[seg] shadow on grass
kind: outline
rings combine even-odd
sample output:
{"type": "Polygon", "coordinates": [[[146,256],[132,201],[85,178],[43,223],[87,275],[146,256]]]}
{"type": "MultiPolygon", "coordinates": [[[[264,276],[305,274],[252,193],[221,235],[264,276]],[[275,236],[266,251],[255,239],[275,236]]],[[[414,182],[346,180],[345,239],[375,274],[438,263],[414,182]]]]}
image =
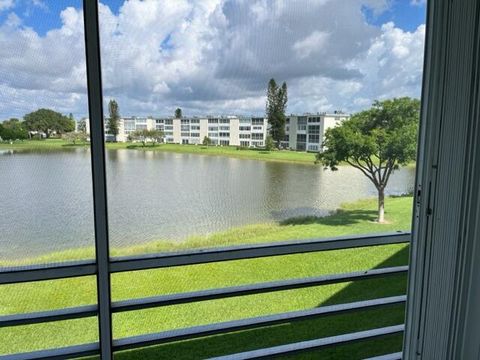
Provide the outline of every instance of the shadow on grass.
{"type": "MultiPolygon", "coordinates": [[[[331,336],[346,333],[399,324],[404,322],[404,305],[395,305],[384,308],[360,311],[352,313],[283,324],[184,341],[121,352],[115,355],[115,359],[125,360],[140,359],[201,359],[285,344],[331,336]]],[[[343,289],[317,306],[322,306],[405,294],[406,288],[406,275],[397,275],[384,278],[358,281],[350,283],[343,289]]],[[[402,343],[402,336],[396,335],[369,341],[365,341],[281,358],[310,359],[362,359],[368,357],[400,351],[402,343]]],[[[374,268],[405,265],[408,261],[408,248],[404,248],[374,268]]]]}
{"type": "Polygon", "coordinates": [[[296,217],[280,221],[280,226],[295,225],[305,225],[318,224],[331,226],[346,225],[350,225],[362,222],[369,221],[375,221],[377,218],[377,212],[373,210],[344,210],[340,209],[334,213],[325,217],[311,216],[296,217]]]}

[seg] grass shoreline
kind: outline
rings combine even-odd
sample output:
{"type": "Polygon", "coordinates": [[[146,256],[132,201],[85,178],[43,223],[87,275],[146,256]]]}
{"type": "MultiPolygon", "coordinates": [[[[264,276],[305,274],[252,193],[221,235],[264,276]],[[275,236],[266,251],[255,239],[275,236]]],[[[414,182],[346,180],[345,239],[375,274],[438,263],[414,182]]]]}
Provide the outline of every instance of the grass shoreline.
{"type": "MultiPolygon", "coordinates": [[[[141,244],[110,248],[111,256],[122,256],[181,251],[193,249],[210,248],[221,246],[242,245],[280,241],[312,239],[385,232],[401,231],[409,228],[410,224],[402,220],[403,217],[409,220],[409,207],[414,199],[410,196],[396,196],[386,198],[386,222],[382,224],[375,223],[377,200],[373,198],[365,199],[350,203],[343,204],[335,211],[328,215],[321,217],[311,216],[295,217],[276,222],[271,222],[252,224],[231,228],[227,230],[201,235],[193,235],[180,240],[172,240],[166,239],[150,241],[141,244]],[[391,213],[396,213],[395,217],[388,218],[391,213]]],[[[88,259],[95,259],[94,246],[89,247],[82,247],[48,253],[37,256],[14,261],[0,260],[0,267],[10,267],[27,265],[88,259]]]]}

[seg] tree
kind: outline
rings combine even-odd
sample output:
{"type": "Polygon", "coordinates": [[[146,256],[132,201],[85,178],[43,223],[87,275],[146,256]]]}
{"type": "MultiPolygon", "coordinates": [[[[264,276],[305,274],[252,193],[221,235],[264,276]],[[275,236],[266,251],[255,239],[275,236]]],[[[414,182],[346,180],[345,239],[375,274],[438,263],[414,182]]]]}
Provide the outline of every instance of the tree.
{"type": "Polygon", "coordinates": [[[22,140],[28,138],[28,132],[24,125],[20,120],[15,118],[10,118],[12,119],[7,120],[0,124],[0,139],[5,140],[22,140]]]}
{"type": "Polygon", "coordinates": [[[280,88],[272,77],[268,84],[267,90],[266,113],[270,127],[270,133],[273,139],[277,143],[277,147],[280,147],[280,143],[285,137],[285,125],[286,119],[285,112],[288,99],[287,85],[284,81],[280,88]]]}
{"type": "Polygon", "coordinates": [[[153,147],[157,142],[161,142],[163,139],[164,134],[161,130],[151,129],[153,130],[144,129],[140,129],[135,131],[129,135],[130,140],[143,142],[142,143],[143,148],[144,147],[146,146],[148,142],[151,142],[153,147]]]}
{"type": "Polygon", "coordinates": [[[207,136],[205,136],[202,142],[202,143],[204,146],[208,146],[212,144],[212,140],[207,136]]]}
{"type": "Polygon", "coordinates": [[[119,120],[120,122],[119,108],[118,104],[115,99],[111,99],[108,104],[109,113],[109,117],[107,120],[107,133],[108,133],[114,136],[114,142],[118,141],[117,140],[117,136],[119,133],[119,120]]]}
{"type": "Polygon", "coordinates": [[[152,140],[152,145],[153,147],[156,143],[163,142],[164,136],[164,132],[160,130],[156,129],[151,129],[153,130],[148,130],[147,137],[152,140]]]}
{"type": "Polygon", "coordinates": [[[77,126],[78,132],[86,133],[87,131],[86,119],[84,118],[83,118],[77,122],[77,126]]]}
{"type": "Polygon", "coordinates": [[[50,137],[51,133],[55,132],[59,134],[75,130],[75,123],[70,119],[62,114],[49,109],[40,109],[25,115],[24,118],[24,124],[27,130],[30,131],[43,132],[47,138],[50,137]]]}
{"type": "Polygon", "coordinates": [[[80,142],[82,143],[86,143],[88,138],[88,136],[83,132],[70,132],[62,135],[62,139],[66,140],[65,141],[73,143],[73,145],[75,145],[80,142]]]}
{"type": "Polygon", "coordinates": [[[178,108],[176,109],[174,114],[175,118],[179,119],[182,118],[182,112],[181,108],[178,108]]]}
{"type": "Polygon", "coordinates": [[[375,186],[378,192],[378,222],[384,222],[384,208],[385,188],[392,173],[401,166],[406,164],[416,159],[416,144],[420,105],[419,100],[405,97],[388,100],[380,102],[376,100],[371,108],[354,115],[339,126],[327,130],[323,144],[324,150],[317,154],[316,162],[321,163],[332,170],[338,170],[338,166],[342,161],[361,171],[375,186]]]}
{"type": "Polygon", "coordinates": [[[272,136],[268,135],[266,138],[265,145],[265,150],[270,151],[274,148],[274,142],[272,136]]]}

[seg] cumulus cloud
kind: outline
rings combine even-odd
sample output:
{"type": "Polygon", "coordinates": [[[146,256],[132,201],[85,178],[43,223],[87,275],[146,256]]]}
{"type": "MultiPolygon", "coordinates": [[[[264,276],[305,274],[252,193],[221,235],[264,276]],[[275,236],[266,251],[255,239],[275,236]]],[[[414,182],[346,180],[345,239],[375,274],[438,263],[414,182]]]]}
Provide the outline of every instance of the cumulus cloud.
{"type": "MultiPolygon", "coordinates": [[[[339,2],[332,0],[180,0],[163,2],[130,0],[124,3],[116,13],[104,4],[99,4],[104,95],[106,101],[113,97],[118,100],[122,114],[154,115],[169,114],[179,105],[186,114],[227,113],[260,114],[264,111],[266,82],[272,77],[289,84],[289,112],[312,112],[339,109],[355,111],[369,105],[375,99],[401,95],[420,96],[424,31],[423,25],[411,33],[398,28],[392,22],[379,27],[367,24],[362,10],[366,7],[375,12],[385,11],[388,0],[347,0],[339,2]]],[[[21,19],[12,12],[0,26],[0,109],[0,117],[20,116],[39,107],[51,107],[66,113],[72,112],[78,116],[87,115],[85,63],[83,37],[83,15],[81,10],[69,6],[60,13],[61,26],[40,35],[34,29],[24,25],[21,19]]]]}
{"type": "Polygon", "coordinates": [[[3,11],[7,10],[13,7],[14,5],[14,0],[0,0],[0,12],[3,11]]]}

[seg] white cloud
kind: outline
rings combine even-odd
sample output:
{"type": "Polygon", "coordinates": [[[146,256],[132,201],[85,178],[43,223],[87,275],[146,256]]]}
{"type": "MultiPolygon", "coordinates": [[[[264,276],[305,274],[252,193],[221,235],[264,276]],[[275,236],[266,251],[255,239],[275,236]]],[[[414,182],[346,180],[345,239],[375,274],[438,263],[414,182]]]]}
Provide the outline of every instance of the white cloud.
{"type": "MultiPolygon", "coordinates": [[[[279,81],[287,81],[289,88],[289,112],[311,112],[339,109],[354,111],[369,105],[374,99],[402,95],[419,96],[423,49],[424,26],[413,32],[406,32],[389,23],[380,28],[367,24],[362,13],[363,5],[379,12],[385,9],[388,0],[347,0],[340,2],[332,0],[202,0],[148,1],[129,0],[122,5],[115,15],[108,6],[100,4],[103,84],[105,101],[114,96],[119,102],[122,114],[154,115],[169,114],[179,105],[185,114],[228,113],[260,113],[264,112],[265,84],[273,76],[279,81]]],[[[20,18],[12,13],[0,27],[0,114],[0,118],[22,115],[39,107],[53,107],[62,112],[86,115],[86,85],[83,37],[83,15],[79,9],[67,8],[59,14],[63,25],[40,36],[34,29],[24,26],[20,18]]]]}
{"type": "Polygon", "coordinates": [[[11,9],[15,5],[14,0],[0,0],[0,12],[11,9]]]}
{"type": "Polygon", "coordinates": [[[315,54],[322,52],[323,46],[327,44],[329,34],[325,32],[315,31],[305,38],[294,43],[293,48],[296,52],[298,57],[302,59],[310,56],[312,53],[315,54]]]}

